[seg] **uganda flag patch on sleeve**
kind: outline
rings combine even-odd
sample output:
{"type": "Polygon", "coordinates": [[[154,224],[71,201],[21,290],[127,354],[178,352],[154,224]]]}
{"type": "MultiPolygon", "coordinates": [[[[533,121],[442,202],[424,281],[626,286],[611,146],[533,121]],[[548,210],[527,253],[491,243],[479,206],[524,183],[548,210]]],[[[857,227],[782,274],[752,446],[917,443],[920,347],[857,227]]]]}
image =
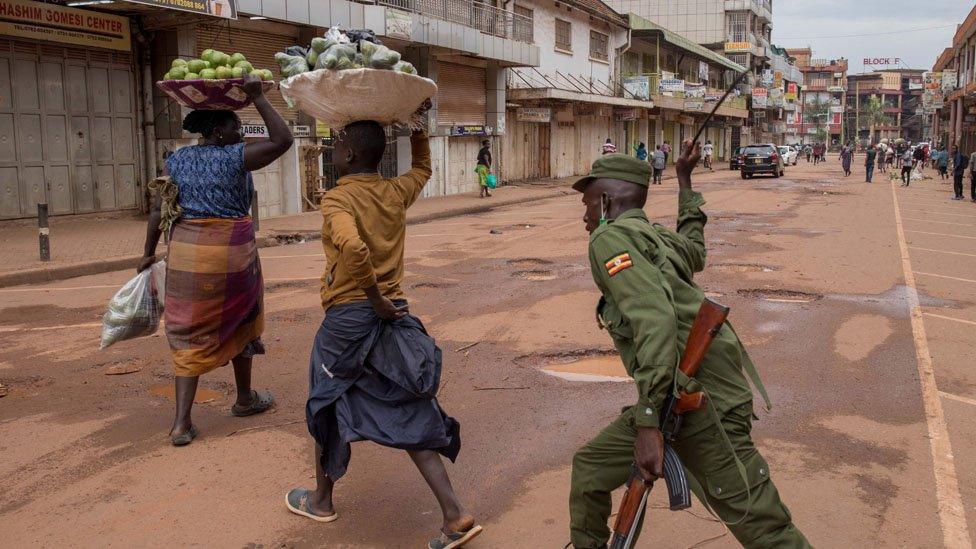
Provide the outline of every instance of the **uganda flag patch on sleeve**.
{"type": "Polygon", "coordinates": [[[627,252],[622,252],[609,259],[605,264],[609,276],[613,277],[620,272],[633,266],[630,254],[627,252]]]}

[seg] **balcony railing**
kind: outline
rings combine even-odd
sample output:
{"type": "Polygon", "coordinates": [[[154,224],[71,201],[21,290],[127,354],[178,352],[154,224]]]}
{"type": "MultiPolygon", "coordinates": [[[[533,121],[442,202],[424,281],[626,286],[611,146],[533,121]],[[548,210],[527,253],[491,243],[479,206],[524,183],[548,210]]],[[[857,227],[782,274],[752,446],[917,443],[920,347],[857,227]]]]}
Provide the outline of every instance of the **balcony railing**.
{"type": "Polygon", "coordinates": [[[377,4],[419,14],[437,19],[455,23],[477,29],[487,34],[526,43],[534,43],[534,25],[531,17],[521,15],[474,0],[376,0],[377,4]]]}

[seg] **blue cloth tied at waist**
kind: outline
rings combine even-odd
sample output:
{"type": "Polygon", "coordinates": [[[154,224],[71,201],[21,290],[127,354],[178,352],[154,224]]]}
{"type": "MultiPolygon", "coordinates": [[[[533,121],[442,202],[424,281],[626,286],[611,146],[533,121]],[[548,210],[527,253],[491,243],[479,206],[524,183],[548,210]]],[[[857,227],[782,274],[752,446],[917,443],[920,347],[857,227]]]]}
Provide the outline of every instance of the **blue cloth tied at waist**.
{"type": "MultiPolygon", "coordinates": [[[[330,307],[316,335],[311,354],[309,370],[310,380],[306,414],[309,431],[322,448],[322,466],[329,477],[336,481],[348,468],[351,441],[370,440],[386,446],[408,450],[434,450],[454,461],[460,449],[459,423],[440,408],[436,398],[442,367],[442,353],[419,320],[410,314],[393,321],[383,321],[377,316],[368,302],[353,302],[330,307]]],[[[397,301],[398,306],[406,305],[406,301],[397,301]]]]}

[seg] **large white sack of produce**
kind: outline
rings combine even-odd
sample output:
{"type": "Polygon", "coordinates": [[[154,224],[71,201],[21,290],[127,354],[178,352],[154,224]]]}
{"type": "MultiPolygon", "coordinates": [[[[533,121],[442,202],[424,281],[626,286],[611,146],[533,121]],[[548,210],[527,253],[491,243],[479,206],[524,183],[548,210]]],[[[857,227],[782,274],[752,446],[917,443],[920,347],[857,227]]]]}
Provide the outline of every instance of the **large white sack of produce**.
{"type": "Polygon", "coordinates": [[[412,116],[423,103],[437,92],[437,85],[431,79],[397,71],[361,68],[342,70],[320,69],[296,75],[280,82],[281,93],[295,108],[337,129],[356,121],[371,120],[384,125],[397,123],[415,126],[423,123],[419,120],[412,120],[412,116]]]}

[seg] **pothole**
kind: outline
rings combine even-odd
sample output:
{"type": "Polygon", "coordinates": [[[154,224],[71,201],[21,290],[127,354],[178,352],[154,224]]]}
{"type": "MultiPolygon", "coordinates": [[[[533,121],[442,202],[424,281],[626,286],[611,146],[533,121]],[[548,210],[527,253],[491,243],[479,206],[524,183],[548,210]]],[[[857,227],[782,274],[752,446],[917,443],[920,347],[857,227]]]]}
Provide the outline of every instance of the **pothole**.
{"type": "Polygon", "coordinates": [[[627,374],[618,354],[614,351],[598,349],[585,349],[568,352],[520,357],[517,361],[536,368],[547,374],[567,381],[580,382],[627,382],[632,380],[627,374]]]}
{"type": "Polygon", "coordinates": [[[553,264],[553,262],[549,260],[538,258],[516,258],[506,261],[509,266],[521,269],[529,269],[548,266],[553,264]]]}
{"type": "Polygon", "coordinates": [[[767,301],[780,302],[804,303],[818,300],[824,298],[823,294],[784,289],[761,288],[759,289],[739,289],[737,293],[743,296],[762,299],[767,301]]]}
{"type": "Polygon", "coordinates": [[[308,242],[309,241],[317,240],[320,236],[316,233],[307,233],[298,232],[294,233],[284,233],[271,235],[272,237],[277,244],[284,245],[308,242]]]}
{"type": "Polygon", "coordinates": [[[499,226],[494,226],[491,231],[499,231],[504,232],[529,229],[534,227],[537,225],[530,223],[515,223],[507,225],[499,226]]]}
{"type": "Polygon", "coordinates": [[[846,191],[832,190],[828,190],[805,187],[804,192],[808,194],[823,195],[849,195],[853,193],[846,191]]]}
{"type": "Polygon", "coordinates": [[[453,286],[453,284],[444,283],[427,281],[423,281],[411,285],[410,288],[413,289],[434,289],[445,288],[453,286]]]}
{"type": "Polygon", "coordinates": [[[532,281],[548,281],[556,279],[557,275],[551,271],[545,270],[522,270],[513,272],[512,275],[514,277],[532,281]]]}
{"type": "Polygon", "coordinates": [[[266,285],[265,289],[270,292],[270,291],[293,288],[297,288],[310,287],[318,284],[318,280],[295,280],[291,281],[287,281],[273,282],[266,285]]]}
{"type": "Polygon", "coordinates": [[[779,269],[769,265],[750,263],[725,263],[710,266],[710,269],[715,269],[723,271],[740,273],[747,272],[773,272],[779,269]]]}

